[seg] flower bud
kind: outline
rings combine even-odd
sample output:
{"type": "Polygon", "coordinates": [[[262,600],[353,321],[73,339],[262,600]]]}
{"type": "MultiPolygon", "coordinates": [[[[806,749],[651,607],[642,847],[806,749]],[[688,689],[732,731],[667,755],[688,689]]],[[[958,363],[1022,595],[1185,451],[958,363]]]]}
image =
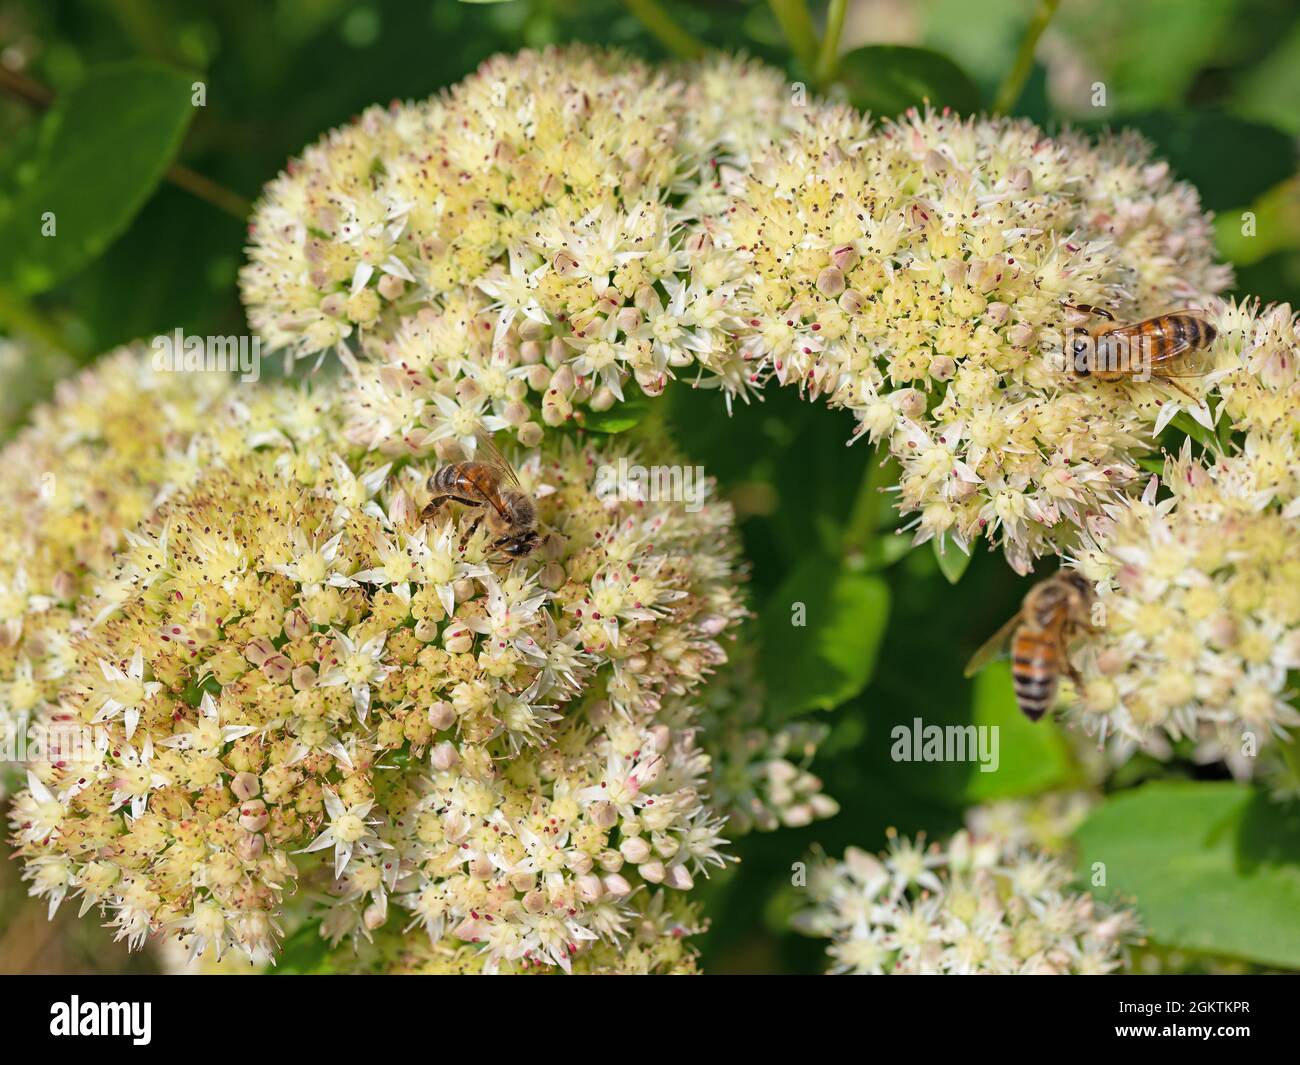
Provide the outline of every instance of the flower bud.
{"type": "Polygon", "coordinates": [[[622,841],[619,849],[623,856],[630,862],[638,865],[649,858],[651,851],[650,845],[641,837],[635,836],[622,841]]]}
{"type": "Polygon", "coordinates": [[[605,892],[619,899],[626,897],[631,894],[632,888],[629,882],[618,873],[611,873],[601,879],[605,892]]]}
{"type": "Polygon", "coordinates": [[[830,266],[823,269],[819,274],[816,282],[816,286],[819,292],[828,298],[834,299],[844,294],[846,286],[843,271],[836,266],[830,266]]]}
{"type": "Polygon", "coordinates": [[[450,702],[444,701],[432,703],[428,711],[428,721],[435,730],[442,731],[450,728],[456,719],[456,713],[450,702]]]}
{"type": "Polygon", "coordinates": [[[252,833],[260,832],[269,822],[269,815],[265,803],[259,799],[254,799],[241,805],[239,809],[238,824],[246,831],[252,833]]]}
{"type": "Polygon", "coordinates": [[[594,824],[603,829],[610,829],[618,822],[618,812],[613,804],[603,799],[594,803],[589,807],[588,814],[594,824]]]}
{"type": "Polygon", "coordinates": [[[255,798],[261,792],[260,779],[255,774],[248,772],[241,772],[232,779],[230,787],[233,794],[241,802],[255,798]]]}
{"type": "Polygon", "coordinates": [[[259,637],[244,645],[244,658],[255,667],[259,667],[268,659],[277,653],[273,643],[265,637],[259,637]]]}
{"type": "Polygon", "coordinates": [[[252,833],[243,833],[236,843],[235,848],[236,854],[242,861],[251,863],[261,857],[265,849],[265,841],[263,835],[252,833]]]}

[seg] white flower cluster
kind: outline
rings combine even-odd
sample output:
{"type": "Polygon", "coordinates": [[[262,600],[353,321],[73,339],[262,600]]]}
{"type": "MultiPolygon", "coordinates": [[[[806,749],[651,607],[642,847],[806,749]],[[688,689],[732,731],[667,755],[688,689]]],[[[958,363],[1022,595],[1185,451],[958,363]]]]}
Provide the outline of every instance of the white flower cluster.
{"type": "Polygon", "coordinates": [[[1291,308],[1216,304],[1209,314],[1221,337],[1216,431],[1205,454],[1194,458],[1189,443],[1139,495],[1109,504],[1073,563],[1084,575],[1099,582],[1105,630],[1083,648],[1078,661],[1086,683],[1072,712],[1090,732],[1115,733],[1130,741],[1190,738],[1206,747],[1202,755],[1227,759],[1239,773],[1248,773],[1256,754],[1273,738],[1286,738],[1300,721],[1291,701],[1288,673],[1300,667],[1300,417],[1300,345],[1291,308]]]}
{"type": "Polygon", "coordinates": [[[1065,862],[1006,838],[974,836],[963,830],[944,845],[913,842],[891,835],[889,850],[879,857],[850,847],[841,861],[823,861],[810,868],[808,888],[812,905],[795,916],[795,928],[807,934],[830,939],[831,972],[845,974],[1096,974],[1112,972],[1123,964],[1127,944],[1134,938],[1136,925],[1132,912],[1118,910],[1070,887],[1071,870],[1065,862]]]}
{"type": "Polygon", "coordinates": [[[947,536],[965,551],[984,538],[1001,545],[1014,569],[1025,574],[1037,557],[1073,544],[1088,516],[1133,483],[1163,406],[1171,415],[1184,400],[1171,388],[1080,381],[1065,372],[1063,338],[1076,319],[1062,304],[1100,304],[1131,320],[1208,297],[1228,281],[1227,269],[1213,264],[1211,230],[1190,186],[1176,183],[1136,137],[1108,138],[1095,145],[1074,134],[1051,139],[1029,122],[914,113],[877,130],[850,108],[812,109],[798,132],[768,149],[738,184],[733,209],[712,235],[746,264],[733,302],[743,357],[752,370],[854,413],[858,435],[884,442],[901,467],[898,509],[916,516],[917,542],[947,536]]]}
{"type": "MultiPolygon", "coordinates": [[[[596,470],[627,452],[554,440],[517,462],[522,488],[536,499],[545,546],[525,561],[496,559],[466,509],[420,522],[431,466],[383,464],[339,449],[338,401],[269,385],[219,411],[208,431],[179,432],[180,407],[134,444],[139,476],[103,483],[82,478],[78,447],[42,456],[77,501],[54,509],[72,525],[40,546],[88,559],[85,596],[66,590],[57,659],[27,709],[64,738],[28,766],[27,785],[11,806],[13,837],[35,896],[100,908],[132,946],[160,933],[219,956],[230,947],[263,961],[275,955],[286,911],[315,920],[330,941],[366,938],[387,924],[395,897],[434,948],[473,947],[487,969],[615,965],[624,944],[641,945],[633,966],[665,971],[691,965],[682,938],[699,920],[650,891],[688,892],[702,872],[723,862],[721,820],[708,801],[710,758],[698,748],[691,693],[725,657],[719,640],[741,615],[728,506],[707,500],[699,510],[598,495],[596,470]],[[84,514],[88,505],[111,509],[135,498],[145,513],[111,561],[84,514]]],[[[48,427],[81,410],[88,427],[143,417],[144,406],[119,407],[93,378],[40,419],[48,427]]],[[[142,361],[124,354],[106,367],[130,381],[149,374],[142,361]]],[[[38,631],[25,614],[19,635],[52,647],[42,604],[38,631]]],[[[12,689],[32,680],[20,667],[12,689]]]]}
{"type": "Polygon", "coordinates": [[[674,77],[615,53],[569,49],[494,58],[441,98],[369,112],[310,149],[267,189],[256,216],[243,289],[252,322],[270,342],[306,354],[337,346],[356,376],[348,437],[371,448],[416,452],[476,424],[514,433],[525,446],[535,446],[545,425],[584,420],[626,399],[631,381],[648,395],[660,393],[670,375],[697,362],[744,382],[729,336],[733,325],[727,304],[736,279],[735,257],[712,254],[702,224],[705,213],[720,211],[723,182],[759,147],[795,120],[779,77],[753,64],[725,58],[674,77]]]}
{"type": "Polygon", "coordinates": [[[1083,382],[1066,373],[1063,339],[1079,320],[1063,303],[1102,305],[1129,319],[1204,301],[1228,284],[1229,271],[1213,262],[1210,224],[1195,195],[1135,136],[1050,138],[1029,122],[924,113],[875,127],[851,109],[802,100],[773,73],[737,60],[712,60],[673,78],[600,52],[568,50],[495,59],[442,98],[369,113],[313,148],[266,190],[243,285],[252,320],[270,341],[310,353],[362,333],[339,350],[355,376],[349,439],[394,454],[422,451],[479,423],[534,445],[546,424],[586,423],[639,392],[654,396],[675,376],[743,398],[773,378],[854,413],[858,435],[885,442],[902,467],[898,507],[916,517],[918,541],[947,536],[963,551],[982,539],[1000,544],[1017,572],[1075,543],[1088,515],[1133,486],[1157,430],[1180,408],[1208,421],[1204,405],[1167,386],[1083,382]]]}

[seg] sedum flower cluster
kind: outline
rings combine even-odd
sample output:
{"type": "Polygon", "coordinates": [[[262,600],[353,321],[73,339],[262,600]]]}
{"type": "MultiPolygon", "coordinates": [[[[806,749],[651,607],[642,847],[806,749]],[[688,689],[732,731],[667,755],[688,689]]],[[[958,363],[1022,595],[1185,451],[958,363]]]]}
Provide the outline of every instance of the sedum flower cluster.
{"type": "Polygon", "coordinates": [[[71,640],[79,627],[74,606],[158,500],[195,479],[202,463],[241,445],[242,430],[207,435],[200,444],[199,429],[213,423],[250,426],[265,416],[264,397],[252,393],[236,402],[224,378],[204,375],[153,373],[142,345],[106,355],[95,367],[59,384],[53,402],[32,412],[30,425],[5,447],[0,468],[0,533],[8,547],[0,561],[0,737],[7,750],[20,750],[28,725],[46,713],[72,661],[71,640]]]}
{"type": "MultiPolygon", "coordinates": [[[[11,806],[13,836],[34,895],[99,908],[134,947],[156,932],[218,957],[231,946],[257,959],[273,958],[286,916],[316,922],[328,940],[365,939],[390,920],[425,935],[439,955],[471,947],[487,969],[613,964],[630,942],[640,948],[632,964],[650,969],[690,966],[683,938],[699,921],[658,892],[686,893],[701,873],[723,862],[721,820],[708,802],[709,757],[697,747],[691,693],[725,656],[719,641],[742,613],[735,581],[730,508],[710,501],[699,511],[596,493],[597,470],[623,452],[559,440],[518,462],[522,486],[537,499],[545,546],[527,560],[503,564],[464,511],[418,522],[431,465],[394,465],[343,450],[338,400],[267,385],[203,433],[170,438],[146,458],[166,469],[158,499],[69,618],[57,676],[36,711],[61,737],[48,758],[30,763],[27,784],[11,806]]],[[[116,370],[146,370],[119,358],[116,370]]]]}
{"type": "Polygon", "coordinates": [[[1010,847],[1023,848],[1055,856],[1067,856],[1071,848],[1071,838],[1100,799],[1098,793],[1086,790],[1050,792],[1027,798],[1001,799],[968,809],[965,816],[966,827],[975,838],[997,838],[1010,847]]]}
{"type": "Polygon", "coordinates": [[[918,541],[946,537],[964,551],[981,539],[1000,544],[1018,572],[1074,543],[1088,516],[1135,484],[1155,433],[1181,408],[1208,422],[1206,406],[1167,386],[1082,382],[1067,372],[1062,338],[1082,320],[1062,303],[1100,304],[1129,320],[1205,300],[1228,284],[1229,272],[1213,262],[1210,224],[1195,195],[1135,136],[1050,138],[1029,122],[924,113],[876,126],[850,109],[806,100],[769,70],[725,57],[665,75],[613,54],[571,49],[496,58],[441,98],[372,112],[320,142],[269,187],[258,211],[243,288],[253,321],[269,340],[308,353],[336,346],[356,377],[347,432],[351,440],[392,454],[417,453],[480,422],[533,446],[545,426],[592,419],[639,393],[655,395],[675,376],[743,398],[773,378],[854,413],[857,436],[885,442],[902,467],[897,505],[916,519],[918,541]]]}
{"type": "Polygon", "coordinates": [[[877,129],[850,108],[813,109],[798,132],[759,155],[715,237],[745,261],[745,281],[735,296],[742,351],[755,372],[854,413],[857,435],[885,444],[900,466],[898,507],[914,517],[918,541],[948,537],[964,551],[983,538],[1002,546],[1012,567],[1025,574],[1036,558],[1074,543],[1087,518],[1137,480],[1136,458],[1152,446],[1152,426],[1188,405],[1205,421],[1209,413],[1167,387],[1082,383],[1068,373],[1061,340],[1079,318],[1062,303],[1100,305],[1133,320],[1214,294],[1228,282],[1227,269],[1213,265],[1211,231],[1192,188],[1174,181],[1141,140],[1126,135],[1092,143],[1074,133],[1051,139],[1029,122],[912,112],[877,129]]]}
{"type": "Polygon", "coordinates": [[[587,420],[639,391],[656,395],[674,373],[697,361],[744,380],[730,337],[729,299],[740,267],[735,257],[711,255],[701,216],[721,209],[723,180],[794,119],[780,76],[745,61],[722,59],[678,77],[617,54],[575,48],[495,57],[455,88],[432,100],[371,110],[350,126],[332,132],[268,186],[255,217],[242,291],[253,323],[271,343],[307,354],[337,347],[356,377],[347,436],[366,447],[419,454],[443,437],[462,436],[477,422],[535,447],[544,426],[587,420]]]}
{"type": "Polygon", "coordinates": [[[1272,738],[1285,739],[1300,719],[1290,702],[1289,672],[1300,667],[1300,559],[1294,550],[1300,533],[1300,344],[1290,307],[1217,304],[1209,315],[1222,339],[1216,434],[1199,456],[1186,444],[1139,496],[1111,503],[1077,554],[1076,567],[1100,585],[1105,630],[1080,653],[1085,686],[1071,712],[1089,730],[1133,741],[1188,738],[1201,744],[1203,756],[1227,759],[1238,773],[1247,774],[1255,756],[1272,738]]]}
{"type": "Polygon", "coordinates": [[[851,847],[840,861],[823,860],[809,870],[810,906],[795,916],[795,927],[806,934],[830,939],[831,972],[842,974],[1098,974],[1116,971],[1125,961],[1127,944],[1135,938],[1136,920],[1131,911],[1114,908],[1070,887],[1073,872],[1064,860],[1008,837],[973,835],[963,829],[944,845],[905,840],[891,833],[889,849],[879,857],[851,847]]]}

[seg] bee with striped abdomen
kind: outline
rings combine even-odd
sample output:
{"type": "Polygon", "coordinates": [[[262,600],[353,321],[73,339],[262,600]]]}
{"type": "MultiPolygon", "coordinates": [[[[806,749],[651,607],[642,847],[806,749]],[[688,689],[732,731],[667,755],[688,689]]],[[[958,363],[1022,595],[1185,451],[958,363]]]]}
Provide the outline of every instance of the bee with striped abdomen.
{"type": "Polygon", "coordinates": [[[1103,318],[1106,322],[1091,329],[1076,326],[1070,348],[1075,372],[1081,376],[1092,376],[1102,381],[1143,380],[1149,377],[1164,381],[1195,400],[1174,378],[1200,376],[1208,371],[1191,366],[1189,360],[1192,353],[1206,350],[1217,337],[1217,329],[1198,311],[1171,312],[1128,325],[1116,324],[1113,315],[1104,309],[1084,304],[1072,305],[1066,307],[1103,318]]]}
{"type": "Polygon", "coordinates": [[[1034,585],[1024,598],[1021,610],[999,629],[972,657],[965,670],[966,677],[974,675],[1010,644],[1013,683],[1019,708],[1030,720],[1037,721],[1053,706],[1062,673],[1070,676],[1078,687],[1082,683],[1068,657],[1069,642],[1079,630],[1091,630],[1091,611],[1094,595],[1092,585],[1076,572],[1062,570],[1034,585]]]}
{"type": "Polygon", "coordinates": [[[428,479],[428,488],[433,497],[420,513],[419,521],[430,521],[447,501],[453,501],[469,507],[479,508],[479,512],[459,539],[462,550],[481,524],[485,524],[490,537],[488,550],[499,551],[512,559],[527,557],[544,539],[537,531],[537,507],[532,497],[523,491],[514,468],[495,446],[486,432],[476,433],[479,454],[473,459],[452,462],[437,469],[428,479]]]}

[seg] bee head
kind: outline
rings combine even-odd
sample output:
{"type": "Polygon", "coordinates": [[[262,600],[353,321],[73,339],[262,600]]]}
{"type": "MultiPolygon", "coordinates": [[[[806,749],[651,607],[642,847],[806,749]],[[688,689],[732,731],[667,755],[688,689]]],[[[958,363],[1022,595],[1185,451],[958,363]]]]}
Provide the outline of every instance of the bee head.
{"type": "Polygon", "coordinates": [[[1077,571],[1063,571],[1063,579],[1086,601],[1090,601],[1094,595],[1094,589],[1093,584],[1077,571]]]}
{"type": "Polygon", "coordinates": [[[527,557],[537,546],[542,538],[534,529],[529,531],[509,538],[499,548],[507,555],[513,558],[520,558],[527,557]]]}

